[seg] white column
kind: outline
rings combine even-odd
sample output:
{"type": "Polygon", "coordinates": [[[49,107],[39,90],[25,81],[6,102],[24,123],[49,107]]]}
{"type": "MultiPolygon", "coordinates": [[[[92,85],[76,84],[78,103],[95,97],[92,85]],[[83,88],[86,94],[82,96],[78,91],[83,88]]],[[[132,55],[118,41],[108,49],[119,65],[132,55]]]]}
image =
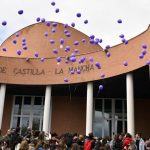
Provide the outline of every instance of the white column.
{"type": "Polygon", "coordinates": [[[87,83],[87,97],[86,112],[86,135],[87,135],[92,132],[93,132],[93,84],[94,83],[91,82],[87,83]]]}
{"type": "Polygon", "coordinates": [[[51,120],[51,87],[49,84],[47,87],[46,85],[45,99],[44,109],[43,120],[43,132],[44,130],[47,134],[48,133],[50,132],[51,120]]]}
{"type": "Polygon", "coordinates": [[[5,97],[6,89],[6,85],[5,84],[1,84],[0,89],[0,130],[2,126],[3,113],[4,107],[5,97]]]}
{"type": "Polygon", "coordinates": [[[131,134],[133,137],[135,133],[135,128],[134,121],[135,123],[134,114],[134,90],[133,79],[133,75],[132,73],[128,73],[126,76],[126,84],[127,100],[127,132],[131,134]]]}

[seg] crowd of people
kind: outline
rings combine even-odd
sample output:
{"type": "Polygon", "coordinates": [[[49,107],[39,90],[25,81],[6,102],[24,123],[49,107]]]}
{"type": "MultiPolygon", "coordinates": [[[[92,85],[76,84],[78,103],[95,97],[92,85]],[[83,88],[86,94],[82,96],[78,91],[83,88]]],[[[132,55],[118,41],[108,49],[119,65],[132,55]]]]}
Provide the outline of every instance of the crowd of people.
{"type": "Polygon", "coordinates": [[[109,137],[102,138],[100,137],[96,137],[91,133],[87,136],[75,133],[76,134],[66,133],[59,136],[56,133],[46,134],[43,132],[38,131],[34,131],[29,128],[27,130],[23,135],[20,135],[20,128],[15,128],[17,129],[12,129],[8,130],[6,135],[2,136],[1,131],[0,134],[0,150],[149,150],[150,148],[150,139],[144,140],[142,138],[140,133],[137,133],[133,138],[130,133],[122,134],[114,134],[112,139],[109,137]]]}

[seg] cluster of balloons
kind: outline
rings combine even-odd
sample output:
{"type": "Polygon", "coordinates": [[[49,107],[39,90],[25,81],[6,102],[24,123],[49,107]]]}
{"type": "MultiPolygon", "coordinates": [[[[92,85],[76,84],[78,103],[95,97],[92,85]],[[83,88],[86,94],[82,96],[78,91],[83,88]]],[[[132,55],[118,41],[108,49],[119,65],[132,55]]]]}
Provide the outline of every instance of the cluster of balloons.
{"type": "MultiPolygon", "coordinates": [[[[74,46],[77,46],[81,43],[79,42],[85,43],[96,44],[96,45],[103,42],[104,41],[100,38],[96,38],[94,35],[90,35],[89,37],[89,41],[87,41],[84,39],[81,40],[83,41],[79,41],[77,40],[73,42],[74,46]]],[[[37,17],[35,22],[39,22],[46,23],[47,26],[51,26],[52,24],[52,32],[54,33],[56,32],[56,28],[58,24],[54,22],[54,23],[49,22],[51,21],[46,21],[46,19],[44,18],[37,17]]],[[[73,63],[77,61],[76,54],[80,51],[77,49],[75,49],[73,53],[65,60],[65,63],[68,63],[69,61],[73,63]]],[[[140,55],[139,56],[140,59],[143,59],[147,52],[147,46],[148,45],[144,44],[142,46],[143,49],[140,55]]],[[[66,23],[65,25],[64,23],[64,33],[67,38],[71,37],[71,32],[70,34],[66,27],[70,26],[66,23]]],[[[23,50],[27,50],[28,49],[27,45],[27,41],[26,38],[22,38],[22,48],[23,50]]],[[[106,52],[106,56],[108,57],[112,56],[111,55],[110,51],[109,53],[110,45],[106,45],[105,49],[103,50],[106,52]]],[[[128,44],[128,40],[126,40],[124,34],[120,34],[119,37],[124,44],[128,44]]],[[[51,1],[51,6],[55,8],[55,14],[60,12],[60,9],[56,7],[56,3],[53,1],[52,3],[51,1]]],[[[60,48],[63,48],[64,43],[66,42],[63,37],[59,40],[60,46],[60,48]]],[[[79,64],[84,63],[87,58],[84,56],[82,56],[78,61],[79,64]]],[[[66,46],[64,49],[65,52],[69,52],[71,50],[70,46],[66,46]]],[[[101,66],[99,62],[95,62],[95,67],[96,65],[97,69],[101,69],[101,66]]],[[[53,53],[57,55],[58,53],[59,55],[59,51],[56,47],[54,50],[53,48],[53,53]]],[[[77,18],[81,18],[82,16],[83,15],[79,12],[75,14],[77,18]]],[[[61,57],[57,57],[56,60],[58,64],[62,61],[62,59],[61,57]]],[[[94,63],[94,58],[92,57],[88,58],[89,62],[94,63]]],[[[24,10],[18,10],[18,15],[22,15],[24,12],[24,10]]],[[[5,26],[7,25],[7,21],[3,20],[1,24],[3,25],[1,26],[5,26]]],[[[50,39],[50,44],[55,44],[55,39],[50,39]]],[[[125,67],[128,66],[128,62],[124,60],[123,64],[125,67]]],[[[99,91],[102,91],[104,87],[102,86],[104,85],[99,85],[99,91]]],[[[20,55],[22,54],[22,50],[17,50],[17,54],[20,55]]],[[[71,27],[75,27],[77,25],[73,22],[69,25],[71,25],[71,27]]],[[[36,57],[34,58],[39,58],[39,55],[36,51],[34,55],[36,57]]],[[[89,21],[86,18],[84,21],[84,24],[88,24],[89,21]]],[[[43,36],[48,37],[49,32],[45,32],[43,36]]],[[[13,44],[17,44],[17,40],[15,38],[12,42],[13,44]]],[[[117,21],[118,24],[121,24],[123,20],[119,19],[117,21]]],[[[77,69],[79,70],[76,70],[76,73],[79,74],[81,73],[81,70],[77,69]]],[[[103,79],[105,78],[105,74],[101,74],[100,78],[101,77],[103,79]]],[[[69,79],[65,77],[64,82],[69,82],[69,79]]],[[[40,58],[41,62],[45,62],[45,58],[40,58]]],[[[71,70],[70,73],[71,74],[75,74],[75,70],[71,70]]],[[[2,48],[2,51],[6,52],[7,50],[6,48],[2,48]]],[[[16,38],[20,36],[20,34],[18,33],[16,33],[16,38]]],[[[147,61],[146,64],[150,64],[150,61],[147,61]]],[[[26,61],[30,60],[28,59],[30,58],[26,58],[26,61]]]]}

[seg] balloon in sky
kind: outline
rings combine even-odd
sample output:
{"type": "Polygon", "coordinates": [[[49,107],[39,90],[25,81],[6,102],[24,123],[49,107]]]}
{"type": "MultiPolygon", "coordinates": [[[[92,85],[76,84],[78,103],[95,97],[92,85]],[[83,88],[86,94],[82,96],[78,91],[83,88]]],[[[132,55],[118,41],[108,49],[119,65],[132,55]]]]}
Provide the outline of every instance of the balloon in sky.
{"type": "Polygon", "coordinates": [[[107,57],[110,57],[111,56],[110,52],[108,52],[106,53],[107,57]]]}
{"type": "Polygon", "coordinates": [[[75,27],[75,23],[73,21],[71,24],[72,27],[75,27]]]}
{"type": "Polygon", "coordinates": [[[78,74],[82,73],[81,72],[78,68],[77,73],[78,74]]]}
{"type": "Polygon", "coordinates": [[[61,57],[57,57],[57,62],[61,62],[61,57]]]}
{"type": "Polygon", "coordinates": [[[38,22],[40,22],[40,17],[37,17],[36,20],[38,22]]]}
{"type": "Polygon", "coordinates": [[[64,80],[64,82],[68,82],[69,81],[66,77],[64,80]]]}
{"type": "Polygon", "coordinates": [[[23,13],[23,10],[19,10],[18,13],[20,15],[24,14],[23,13]]]}
{"type": "Polygon", "coordinates": [[[120,34],[119,36],[120,38],[124,38],[124,34],[120,34]]]}
{"type": "Polygon", "coordinates": [[[91,62],[95,61],[94,60],[93,57],[90,57],[89,60],[91,62]]]}
{"type": "Polygon", "coordinates": [[[88,22],[88,20],[84,20],[84,24],[87,24],[88,22]]]}
{"type": "Polygon", "coordinates": [[[6,26],[7,24],[6,20],[5,22],[4,20],[2,23],[3,26],[6,26]]]}
{"type": "Polygon", "coordinates": [[[51,5],[54,6],[55,6],[56,3],[55,2],[51,2],[51,5]]]}
{"type": "Polygon", "coordinates": [[[81,17],[81,13],[77,13],[76,15],[77,17],[81,17]]]}
{"type": "Polygon", "coordinates": [[[59,13],[60,9],[59,11],[59,8],[56,8],[55,11],[57,13],[59,13]]]}
{"type": "Polygon", "coordinates": [[[96,62],[95,65],[98,69],[101,69],[101,66],[99,62],[96,62]]]}
{"type": "Polygon", "coordinates": [[[105,78],[105,74],[101,74],[101,78],[104,79],[105,78]]]}
{"type": "Polygon", "coordinates": [[[146,46],[148,45],[144,44],[143,43],[142,48],[146,49],[148,47],[146,46]]]}
{"type": "Polygon", "coordinates": [[[119,19],[116,21],[120,24],[123,22],[121,21],[123,20],[119,19]]]}
{"type": "Polygon", "coordinates": [[[43,58],[41,58],[41,62],[44,62],[46,60],[43,58]]]}
{"type": "Polygon", "coordinates": [[[16,37],[19,37],[21,35],[18,33],[16,33],[16,37]]]}

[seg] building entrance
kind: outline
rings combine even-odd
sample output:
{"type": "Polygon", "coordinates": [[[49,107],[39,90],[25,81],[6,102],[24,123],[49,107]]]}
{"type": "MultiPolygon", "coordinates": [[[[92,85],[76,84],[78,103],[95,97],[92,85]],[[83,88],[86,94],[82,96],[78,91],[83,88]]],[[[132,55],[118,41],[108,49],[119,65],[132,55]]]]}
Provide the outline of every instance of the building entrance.
{"type": "Polygon", "coordinates": [[[126,132],[127,126],[126,106],[126,101],[125,99],[107,98],[96,98],[95,100],[94,119],[93,126],[94,134],[97,136],[101,137],[108,136],[112,136],[113,133],[119,133],[126,132]]]}

